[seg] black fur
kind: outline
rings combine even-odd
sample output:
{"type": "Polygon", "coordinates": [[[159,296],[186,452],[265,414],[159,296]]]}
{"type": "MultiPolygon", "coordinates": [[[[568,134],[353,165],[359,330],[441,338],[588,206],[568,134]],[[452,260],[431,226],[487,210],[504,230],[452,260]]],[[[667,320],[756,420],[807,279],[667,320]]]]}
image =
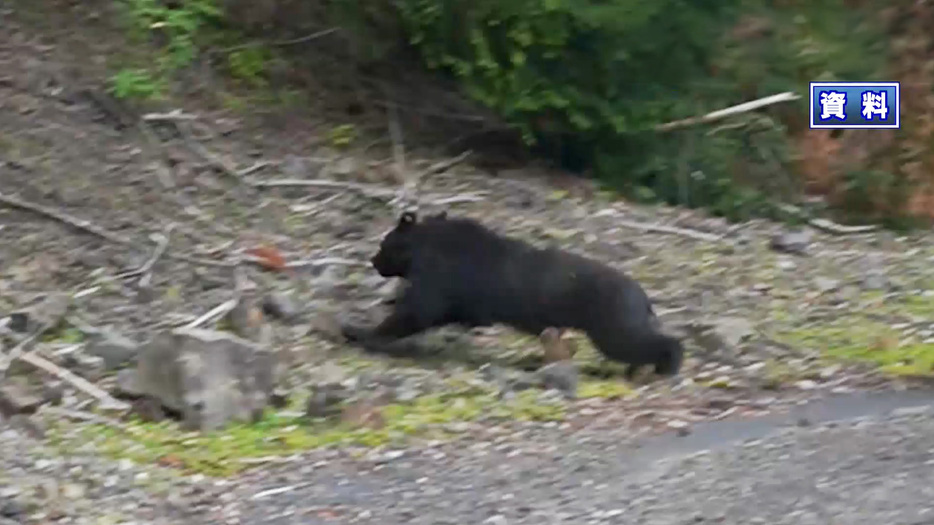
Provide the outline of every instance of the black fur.
{"type": "Polygon", "coordinates": [[[344,325],[344,336],[374,350],[384,348],[387,343],[436,327],[451,324],[474,327],[502,324],[536,336],[548,327],[578,329],[585,332],[597,348],[609,359],[628,364],[627,376],[631,378],[638,367],[651,364],[659,375],[676,375],[681,367],[683,349],[679,340],[661,332],[659,322],[643,289],[635,280],[602,263],[554,248],[542,248],[497,234],[474,220],[463,218],[448,218],[445,213],[427,217],[419,222],[414,211],[402,214],[395,228],[382,239],[378,253],[370,261],[383,277],[399,277],[407,280],[407,286],[384,321],[373,329],[344,325]]]}

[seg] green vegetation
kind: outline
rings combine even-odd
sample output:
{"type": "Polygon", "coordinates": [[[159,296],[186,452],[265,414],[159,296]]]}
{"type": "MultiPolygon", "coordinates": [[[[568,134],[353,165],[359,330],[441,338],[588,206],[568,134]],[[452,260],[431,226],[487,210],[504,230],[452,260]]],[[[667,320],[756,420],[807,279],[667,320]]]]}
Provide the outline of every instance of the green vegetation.
{"type": "Polygon", "coordinates": [[[438,0],[402,0],[400,13],[411,42],[420,50],[427,66],[451,72],[472,98],[492,108],[520,130],[525,137],[572,168],[592,167],[596,177],[639,198],[709,208],[728,217],[740,218],[770,212],[772,198],[797,196],[799,183],[793,176],[788,142],[789,126],[781,111],[805,113],[807,97],[790,108],[739,116],[717,127],[705,126],[661,134],[653,129],[661,123],[702,114],[751,99],[789,90],[805,95],[808,81],[823,79],[881,79],[884,57],[879,24],[871,25],[872,11],[848,8],[842,0],[782,4],[760,1],[616,0],[598,3],[575,0],[519,0],[469,3],[438,0]]]}
{"type": "Polygon", "coordinates": [[[887,301],[865,293],[865,310],[786,331],[783,338],[789,343],[800,347],[818,350],[829,360],[857,361],[870,364],[889,374],[922,377],[934,377],[934,344],[921,342],[916,336],[910,341],[898,330],[893,327],[893,322],[882,322],[880,318],[896,319],[929,318],[934,311],[934,297],[910,296],[897,301],[887,301]]]}
{"type": "MultiPolygon", "coordinates": [[[[147,463],[160,463],[212,475],[230,475],[249,467],[249,458],[287,455],[298,451],[337,445],[353,445],[372,447],[401,442],[408,437],[439,439],[457,437],[450,424],[478,420],[507,422],[514,421],[559,421],[565,416],[562,405],[542,402],[537,391],[520,392],[514,400],[498,400],[494,393],[466,392],[426,395],[407,403],[390,404],[379,409],[382,425],[356,426],[342,422],[321,420],[310,422],[302,418],[269,411],[259,423],[232,425],[221,431],[209,433],[183,432],[175,422],[146,423],[135,420],[129,423],[129,432],[108,426],[93,424],[82,427],[76,435],[68,436],[68,428],[61,423],[51,431],[59,446],[65,448],[91,445],[112,456],[147,463]]],[[[605,385],[595,388],[596,393],[606,393],[609,397],[624,395],[624,390],[605,385]]],[[[303,403],[296,401],[290,409],[294,413],[303,403]]]]}
{"type": "Polygon", "coordinates": [[[268,48],[260,44],[250,43],[221,47],[226,43],[243,41],[243,37],[235,30],[225,26],[225,14],[217,0],[185,0],[176,4],[170,4],[155,0],[118,0],[130,40],[144,51],[132,64],[117,71],[110,79],[111,91],[118,98],[148,100],[163,98],[174,74],[190,66],[208,50],[223,58],[223,66],[232,77],[251,87],[266,87],[265,71],[273,56],[268,48]]]}
{"type": "MultiPolygon", "coordinates": [[[[425,66],[455,78],[467,96],[495,111],[539,153],[553,158],[570,169],[588,170],[605,185],[638,200],[701,207],[732,219],[778,214],[776,201],[799,202],[806,186],[818,185],[846,210],[864,215],[882,210],[898,220],[917,180],[918,162],[899,161],[928,128],[904,124],[919,135],[874,143],[859,162],[836,146],[851,144],[861,147],[857,133],[833,139],[807,132],[807,84],[815,80],[892,80],[893,52],[889,49],[890,31],[905,31],[884,10],[905,7],[871,0],[855,4],[841,0],[772,2],[764,0],[611,0],[603,3],[580,0],[524,0],[460,2],[445,0],[356,1],[334,0],[324,12],[272,0],[263,0],[264,13],[295,10],[296,16],[327,16],[344,29],[361,64],[397,60],[402,49],[414,49],[425,66]],[[658,132],[657,126],[787,90],[801,95],[803,99],[705,124],[658,132]]],[[[270,63],[287,56],[243,37],[246,27],[260,27],[272,40],[283,17],[241,21],[214,0],[186,0],[169,4],[154,0],[119,0],[131,38],[149,51],[112,76],[112,93],[121,98],[154,99],[164,95],[174,74],[201,59],[209,60],[246,88],[285,88],[269,84],[270,63]]],[[[350,146],[356,134],[338,125],[329,140],[336,147],[350,146]]],[[[242,97],[219,93],[228,108],[245,107],[242,97]]],[[[266,95],[248,97],[278,104],[282,97],[266,95]]],[[[222,5],[232,10],[246,7],[235,2],[222,5]]],[[[915,200],[914,209],[924,208],[923,200],[915,200]]]]}

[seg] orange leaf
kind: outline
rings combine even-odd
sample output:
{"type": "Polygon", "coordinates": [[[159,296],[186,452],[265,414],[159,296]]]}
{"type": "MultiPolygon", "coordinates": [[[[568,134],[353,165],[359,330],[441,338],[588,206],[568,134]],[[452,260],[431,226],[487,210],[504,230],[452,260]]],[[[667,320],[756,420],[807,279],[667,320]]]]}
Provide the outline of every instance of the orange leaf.
{"type": "Polygon", "coordinates": [[[258,264],[267,270],[280,271],[286,269],[286,262],[284,258],[276,248],[266,245],[245,250],[245,253],[256,257],[258,264]]]}
{"type": "Polygon", "coordinates": [[[158,464],[165,467],[176,468],[181,468],[185,465],[183,460],[172,454],[168,454],[160,457],[157,461],[158,464]]]}

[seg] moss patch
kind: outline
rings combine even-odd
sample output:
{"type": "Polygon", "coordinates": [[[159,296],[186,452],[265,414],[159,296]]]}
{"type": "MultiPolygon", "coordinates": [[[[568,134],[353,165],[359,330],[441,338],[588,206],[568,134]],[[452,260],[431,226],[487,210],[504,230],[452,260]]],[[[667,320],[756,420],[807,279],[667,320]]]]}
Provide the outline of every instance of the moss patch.
{"type": "Polygon", "coordinates": [[[598,398],[613,399],[633,397],[637,393],[625,382],[618,380],[592,380],[583,382],[578,386],[578,398],[598,398]]]}
{"type": "MultiPolygon", "coordinates": [[[[874,312],[872,317],[864,311],[860,314],[845,315],[820,324],[814,324],[784,332],[781,337],[790,344],[821,351],[822,355],[831,360],[853,361],[873,364],[886,374],[934,377],[934,344],[907,341],[904,335],[892,327],[893,323],[877,320],[878,313],[874,312]]],[[[913,314],[922,306],[926,308],[926,304],[919,305],[915,299],[905,299],[896,302],[874,303],[878,309],[883,310],[897,318],[899,313],[913,314]]]]}
{"type": "Polygon", "coordinates": [[[131,433],[99,424],[85,425],[69,434],[70,426],[53,425],[49,432],[55,443],[66,451],[75,447],[92,446],[107,455],[118,458],[128,458],[140,463],[156,463],[215,476],[233,475],[252,464],[248,459],[287,455],[300,451],[329,446],[352,445],[371,447],[404,442],[406,438],[415,436],[434,439],[444,439],[456,436],[452,423],[481,420],[490,421],[561,421],[565,415],[564,406],[542,402],[537,391],[520,392],[513,400],[499,400],[491,393],[426,395],[407,403],[390,404],[379,409],[385,423],[379,428],[358,427],[331,421],[309,421],[290,412],[270,412],[256,424],[236,424],[219,431],[202,434],[182,431],[176,422],[146,423],[134,420],[128,423],[131,433]]]}

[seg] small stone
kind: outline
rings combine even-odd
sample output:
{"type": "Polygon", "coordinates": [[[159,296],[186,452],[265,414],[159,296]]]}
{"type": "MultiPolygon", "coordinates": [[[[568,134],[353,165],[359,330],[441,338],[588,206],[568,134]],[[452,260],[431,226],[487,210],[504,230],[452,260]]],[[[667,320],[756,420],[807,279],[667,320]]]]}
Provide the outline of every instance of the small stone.
{"type": "Polygon", "coordinates": [[[264,313],[270,316],[283,321],[290,322],[294,321],[298,315],[298,309],[289,296],[283,293],[276,292],[267,295],[263,298],[262,305],[262,309],[264,313]]]}
{"type": "Polygon", "coordinates": [[[290,397],[290,393],[288,390],[281,388],[274,388],[270,396],[269,402],[272,407],[278,409],[284,408],[288,403],[290,397]]]}
{"type": "Polygon", "coordinates": [[[804,255],[811,240],[811,234],[807,231],[799,231],[797,232],[786,232],[775,235],[771,238],[769,246],[774,251],[796,255],[804,255]]]}
{"type": "Polygon", "coordinates": [[[344,157],[337,161],[333,166],[331,171],[335,176],[344,177],[352,175],[358,172],[360,168],[359,162],[354,157],[344,157]]]}
{"type": "Polygon", "coordinates": [[[676,434],[680,437],[686,436],[690,434],[690,426],[687,422],[680,420],[672,420],[667,422],[666,426],[671,429],[676,431],[676,434]]]}
{"type": "Polygon", "coordinates": [[[35,440],[42,440],[46,438],[46,433],[42,426],[34,419],[24,414],[17,414],[9,418],[9,422],[11,426],[26,435],[35,440]]]}
{"type": "Polygon", "coordinates": [[[43,402],[43,399],[32,391],[24,381],[8,381],[0,387],[0,413],[7,417],[19,414],[31,414],[35,412],[43,402]]]}
{"type": "Polygon", "coordinates": [[[877,290],[883,290],[887,288],[889,284],[888,278],[883,274],[876,272],[868,274],[862,281],[861,285],[863,289],[872,291],[877,290]]]}
{"type": "Polygon", "coordinates": [[[117,373],[114,390],[114,394],[120,397],[126,397],[135,398],[144,395],[138,381],[138,375],[136,369],[124,369],[117,373]]]}
{"type": "Polygon", "coordinates": [[[60,381],[49,381],[43,385],[42,394],[43,402],[53,405],[59,405],[62,403],[64,396],[64,384],[60,381]]]}
{"type": "Polygon", "coordinates": [[[76,500],[84,497],[86,492],[86,491],[82,485],[75,483],[67,483],[62,486],[61,491],[62,495],[67,499],[76,500]]]}
{"type": "Polygon", "coordinates": [[[796,382],[795,385],[798,388],[802,390],[811,390],[815,389],[819,386],[818,383],[812,380],[802,380],[796,382]]]}
{"type": "Polygon", "coordinates": [[[93,336],[86,346],[84,350],[87,354],[101,358],[104,366],[106,370],[114,370],[133,360],[138,354],[139,350],[139,346],[135,341],[117,333],[107,332],[103,332],[100,334],[93,336]]]}
{"type": "Polygon", "coordinates": [[[577,394],[578,382],[578,372],[576,364],[570,360],[563,360],[547,364],[538,370],[536,374],[543,387],[547,389],[554,389],[558,391],[567,399],[575,399],[577,394]]]}
{"type": "Polygon", "coordinates": [[[822,277],[818,277],[814,279],[814,283],[817,288],[821,293],[825,293],[837,290],[841,284],[838,280],[827,278],[822,277]]]}
{"type": "Polygon", "coordinates": [[[67,355],[64,360],[65,366],[79,375],[92,382],[96,382],[102,378],[106,371],[105,362],[103,358],[93,355],[89,355],[82,352],[74,352],[67,355]]]}
{"type": "Polygon", "coordinates": [[[310,418],[320,418],[333,416],[340,413],[339,405],[350,398],[350,393],[348,389],[337,383],[315,385],[312,389],[312,392],[306,404],[305,415],[310,418]]]}
{"type": "Polygon", "coordinates": [[[508,525],[508,520],[504,515],[497,514],[486,519],[483,523],[486,525],[508,525]]]}

